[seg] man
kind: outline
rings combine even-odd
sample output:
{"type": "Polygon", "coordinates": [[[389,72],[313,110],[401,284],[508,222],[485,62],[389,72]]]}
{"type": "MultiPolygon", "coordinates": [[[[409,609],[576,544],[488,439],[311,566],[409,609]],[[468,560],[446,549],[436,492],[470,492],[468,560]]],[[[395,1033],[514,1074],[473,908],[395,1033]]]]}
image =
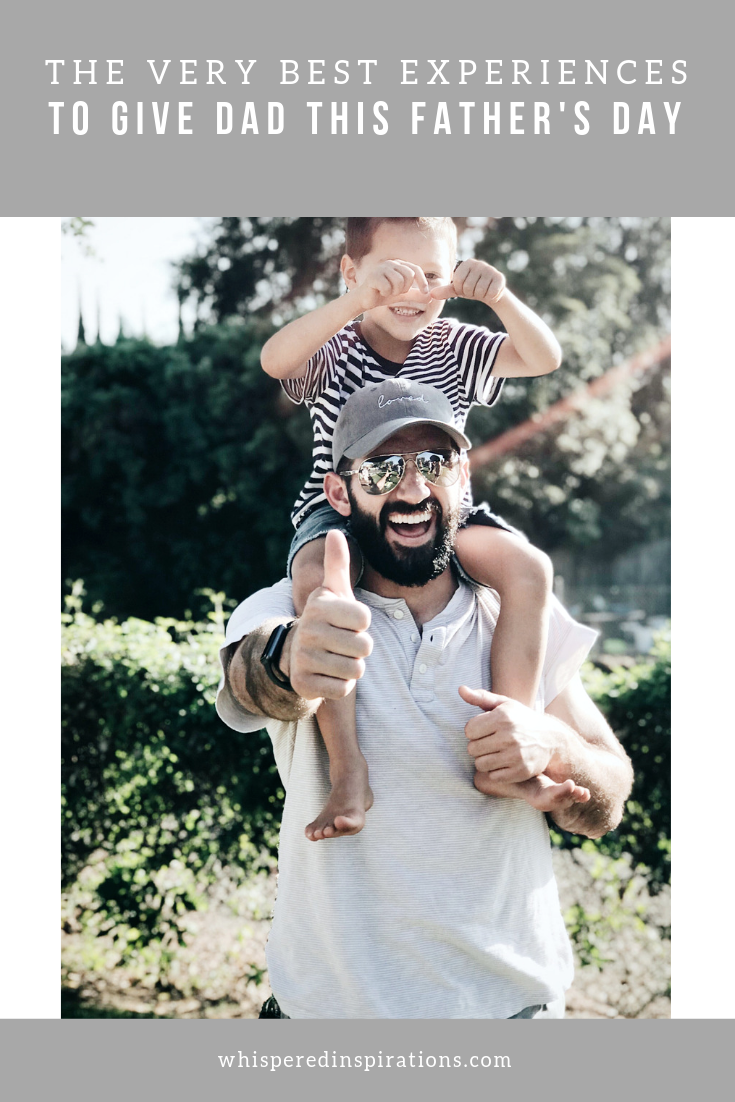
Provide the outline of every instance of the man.
{"type": "Polygon", "coordinates": [[[265,715],[286,795],[279,850],[279,892],[268,950],[269,976],[282,1016],[299,1018],[491,1018],[563,1016],[563,996],[572,979],[571,950],[561,918],[544,815],[523,800],[494,795],[507,785],[543,775],[590,791],[586,803],[572,795],[552,813],[558,825],[595,838],[618,824],[632,780],[628,758],[581,686],[577,672],[595,635],[554,606],[538,712],[488,692],[490,644],[498,607],[492,592],[469,584],[450,559],[469,468],[447,399],[431,386],[395,380],[356,392],[345,404],[335,429],[335,467],[356,473],[327,473],[324,492],[335,510],[350,518],[351,534],[364,556],[364,572],[355,596],[350,587],[347,543],[342,533],[328,533],[323,586],[311,595],[301,617],[294,623],[289,585],[284,581],[241,604],[230,621],[222,657],[225,675],[216,706],[222,719],[237,730],[256,730],[265,715]],[[327,758],[313,716],[322,698],[343,698],[357,683],[358,734],[376,800],[361,834],[314,843],[303,832],[328,793],[327,758]],[[403,474],[389,494],[376,493],[364,461],[390,454],[403,474]],[[443,459],[433,466],[418,455],[428,449],[443,459]]]}

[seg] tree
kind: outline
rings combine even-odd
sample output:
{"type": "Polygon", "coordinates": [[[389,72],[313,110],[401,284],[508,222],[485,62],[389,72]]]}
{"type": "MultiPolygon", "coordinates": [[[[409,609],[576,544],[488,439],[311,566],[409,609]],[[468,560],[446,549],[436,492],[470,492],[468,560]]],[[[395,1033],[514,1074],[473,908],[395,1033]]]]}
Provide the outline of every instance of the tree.
{"type": "Polygon", "coordinates": [[[247,218],[225,217],[215,226],[210,243],[204,249],[177,265],[177,286],[180,302],[193,298],[197,309],[198,327],[203,320],[220,322],[237,317],[262,316],[289,316],[306,300],[325,295],[332,296],[337,293],[343,237],[342,220],[335,218],[247,218]]]}
{"type": "MultiPolygon", "coordinates": [[[[658,340],[669,322],[669,228],[667,219],[591,219],[499,219],[486,230],[474,249],[477,255],[506,269],[512,288],[550,323],[564,350],[564,365],[555,373],[537,380],[514,380],[506,384],[501,402],[490,410],[475,409],[468,427],[473,440],[484,440],[543,411],[556,400],[658,340]]],[[[669,511],[669,373],[666,365],[648,375],[628,382],[552,431],[534,438],[517,453],[473,475],[476,495],[490,498],[498,509],[548,551],[562,546],[592,547],[598,556],[611,557],[636,543],[667,534],[669,511]]],[[[479,323],[482,305],[461,300],[453,304],[458,315],[479,323]]]]}
{"type": "Polygon", "coordinates": [[[252,321],[244,326],[211,328],[172,348],[157,348],[146,341],[119,340],[114,346],[84,347],[62,359],[62,499],[64,514],[63,578],[84,578],[91,601],[103,601],[107,614],[125,616],[183,615],[186,610],[204,607],[196,592],[206,585],[240,597],[281,577],[292,532],[288,512],[309,470],[310,428],[303,410],[297,411],[259,366],[259,350],[270,329],[252,321]]]}

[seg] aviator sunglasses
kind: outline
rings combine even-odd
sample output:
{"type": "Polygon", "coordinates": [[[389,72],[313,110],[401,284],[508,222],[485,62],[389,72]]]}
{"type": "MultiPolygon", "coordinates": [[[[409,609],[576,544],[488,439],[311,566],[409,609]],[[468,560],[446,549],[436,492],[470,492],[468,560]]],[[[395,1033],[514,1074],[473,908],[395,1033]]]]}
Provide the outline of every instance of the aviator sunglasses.
{"type": "Polygon", "coordinates": [[[391,492],[399,485],[405,474],[408,460],[413,461],[419,475],[430,484],[445,487],[453,485],[458,480],[460,469],[460,455],[454,451],[445,451],[423,450],[424,451],[371,457],[363,461],[357,470],[352,470],[339,472],[342,477],[357,474],[363,490],[372,495],[385,495],[391,492]]]}

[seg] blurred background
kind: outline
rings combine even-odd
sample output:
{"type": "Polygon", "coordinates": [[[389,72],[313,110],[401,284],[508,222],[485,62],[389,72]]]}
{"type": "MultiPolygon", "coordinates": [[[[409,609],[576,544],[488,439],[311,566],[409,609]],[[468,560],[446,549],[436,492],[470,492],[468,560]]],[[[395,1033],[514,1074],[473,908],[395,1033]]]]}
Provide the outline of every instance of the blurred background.
{"type": "MultiPolygon", "coordinates": [[[[336,218],[72,219],[63,220],[62,380],[63,626],[63,1016],[253,1017],[268,990],[263,949],[274,892],[274,857],[282,795],[266,734],[241,736],[221,725],[212,706],[218,675],[217,652],[228,613],[247,594],[281,577],[292,533],[288,512],[310,468],[311,434],[307,411],[290,403],[258,364],[261,344],[283,322],[339,293],[344,221],[336,218]]],[[[579,963],[568,1012],[577,1017],[669,1017],[669,917],[670,551],[669,518],[670,240],[668,220],[649,218],[457,218],[461,256],[476,255],[505,271],[510,287],[551,325],[565,352],[561,369],[537,380],[509,380],[497,407],[473,410],[468,424],[475,500],[484,499],[553,557],[556,592],[577,617],[601,632],[585,681],[634,760],[638,780],[620,829],[595,843],[553,832],[563,911],[579,963]]],[[[477,303],[453,299],[444,311],[463,320],[502,329],[492,311],[477,303]]]]}

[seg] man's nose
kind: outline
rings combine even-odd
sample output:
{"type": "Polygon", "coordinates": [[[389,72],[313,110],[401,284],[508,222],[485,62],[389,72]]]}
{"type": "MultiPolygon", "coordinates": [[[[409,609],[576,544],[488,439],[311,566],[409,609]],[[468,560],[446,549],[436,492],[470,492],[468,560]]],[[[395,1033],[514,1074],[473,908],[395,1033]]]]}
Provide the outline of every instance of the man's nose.
{"type": "Polygon", "coordinates": [[[418,471],[415,460],[411,458],[405,460],[406,468],[404,475],[396,491],[399,498],[407,502],[418,503],[431,496],[430,486],[418,471]]]}

